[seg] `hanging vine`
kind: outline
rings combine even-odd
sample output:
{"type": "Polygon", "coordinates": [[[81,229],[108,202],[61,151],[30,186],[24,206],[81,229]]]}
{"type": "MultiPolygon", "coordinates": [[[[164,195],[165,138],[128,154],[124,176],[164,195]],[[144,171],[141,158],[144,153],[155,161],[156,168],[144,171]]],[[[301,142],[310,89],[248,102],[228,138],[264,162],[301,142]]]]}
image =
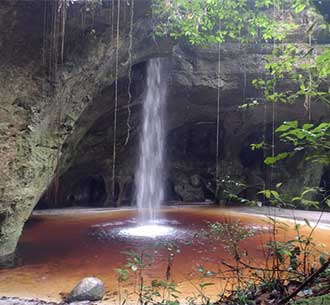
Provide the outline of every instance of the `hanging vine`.
{"type": "MultiPolygon", "coordinates": [[[[312,101],[312,96],[307,94],[305,97],[304,107],[308,114],[309,121],[313,120],[312,119],[312,109],[311,105],[312,101]]],[[[313,57],[314,53],[314,49],[312,47],[312,34],[315,23],[312,23],[310,27],[308,28],[307,32],[308,38],[309,52],[311,57],[313,57]]],[[[309,68],[308,74],[309,88],[311,89],[313,85],[312,74],[310,69],[309,68]]]]}
{"type": "MultiPolygon", "coordinates": [[[[272,129],[271,148],[271,157],[274,158],[275,154],[275,101],[276,100],[272,101],[272,129]]],[[[272,89],[273,95],[276,91],[276,75],[272,75],[273,82],[272,83],[272,89]]],[[[274,168],[272,165],[270,171],[270,188],[272,187],[273,177],[274,172],[274,168]]],[[[273,15],[274,21],[276,18],[276,7],[274,4],[273,9],[273,15]]],[[[273,53],[276,48],[276,41],[277,40],[273,39],[273,53]]]]}
{"type": "Polygon", "coordinates": [[[64,61],[64,55],[65,33],[67,14],[68,0],[58,0],[54,1],[44,0],[43,23],[43,37],[42,58],[43,64],[48,66],[48,79],[54,86],[56,82],[57,73],[59,65],[63,65],[64,61]]]}
{"type": "Polygon", "coordinates": [[[115,1],[110,1],[112,2],[111,5],[112,6],[111,11],[111,41],[113,40],[114,34],[114,25],[115,9],[115,1]]]}
{"type": "Polygon", "coordinates": [[[47,43],[47,38],[48,20],[48,1],[44,1],[43,4],[44,5],[43,10],[43,38],[42,55],[42,61],[44,66],[46,66],[46,61],[47,53],[46,55],[47,43]]]}
{"type": "Polygon", "coordinates": [[[116,163],[116,154],[117,132],[117,121],[118,99],[118,91],[119,59],[119,49],[120,27],[120,0],[118,0],[117,7],[117,12],[116,33],[116,49],[115,70],[115,96],[114,117],[113,142],[113,148],[112,169],[112,197],[114,204],[115,202],[115,195],[116,163]]]}
{"type": "Polygon", "coordinates": [[[128,144],[130,136],[131,127],[130,123],[131,113],[131,108],[130,108],[132,100],[132,94],[131,90],[132,80],[132,55],[133,39],[133,35],[134,15],[134,0],[131,0],[131,5],[130,24],[129,37],[128,58],[129,65],[128,72],[128,96],[127,109],[128,113],[126,125],[127,125],[127,134],[125,142],[125,146],[128,144]]]}
{"type": "Polygon", "coordinates": [[[59,5],[59,9],[61,14],[61,63],[62,67],[64,63],[64,49],[65,33],[66,19],[67,5],[66,0],[62,0],[59,5]]]}
{"type": "MultiPolygon", "coordinates": [[[[220,163],[220,107],[221,101],[220,97],[221,85],[221,43],[219,40],[218,45],[218,65],[217,69],[218,69],[217,94],[217,105],[216,132],[216,194],[215,198],[217,202],[218,203],[220,195],[221,182],[220,163]]],[[[219,31],[221,31],[221,22],[219,19],[219,31]]]]}
{"type": "MultiPolygon", "coordinates": [[[[44,66],[47,67],[46,74],[48,76],[48,80],[52,85],[52,89],[55,90],[58,68],[64,64],[64,55],[65,35],[67,8],[68,4],[67,0],[57,0],[55,1],[43,0],[43,31],[42,54],[42,61],[44,66]]],[[[55,164],[55,176],[53,180],[53,203],[55,207],[58,201],[60,166],[60,148],[61,140],[57,135],[54,145],[58,148],[54,160],[49,160],[55,164]]],[[[62,119],[63,109],[63,101],[61,98],[58,102],[57,111],[55,115],[52,128],[55,134],[60,134],[60,127],[62,119]]],[[[44,92],[46,87],[44,83],[44,92]]]]}

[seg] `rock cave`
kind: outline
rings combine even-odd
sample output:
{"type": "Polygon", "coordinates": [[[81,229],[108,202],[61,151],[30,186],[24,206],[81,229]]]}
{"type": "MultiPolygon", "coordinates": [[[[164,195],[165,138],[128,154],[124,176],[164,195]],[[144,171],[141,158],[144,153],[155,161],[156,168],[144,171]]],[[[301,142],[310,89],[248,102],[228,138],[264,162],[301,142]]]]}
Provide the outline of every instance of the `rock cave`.
{"type": "MultiPolygon", "coordinates": [[[[225,223],[233,218],[259,234],[265,227],[257,214],[304,222],[324,225],[316,234],[316,238],[329,251],[329,162],[330,116],[328,71],[330,61],[321,56],[329,51],[329,8],[326,1],[281,0],[278,8],[273,0],[255,10],[276,22],[290,21],[296,25],[282,41],[262,37],[265,25],[259,25],[252,41],[246,42],[228,34],[237,25],[229,26],[225,34],[230,38],[204,44],[192,43],[190,39],[207,32],[204,28],[194,36],[189,30],[176,36],[156,33],[165,12],[153,11],[156,5],[167,5],[169,19],[176,31],[182,20],[194,20],[194,9],[201,8],[208,14],[214,9],[225,10],[232,0],[207,1],[171,0],[167,1],[141,0],[0,0],[0,152],[0,281],[9,282],[0,287],[0,305],[16,304],[11,297],[42,299],[51,302],[59,302],[53,291],[46,297],[47,286],[41,286],[40,293],[24,293],[30,286],[21,289],[10,286],[23,269],[25,283],[29,281],[29,267],[40,264],[46,282],[54,270],[53,285],[60,290],[66,286],[57,282],[67,278],[70,286],[83,276],[105,276],[101,269],[107,264],[107,256],[117,264],[123,263],[123,258],[112,251],[127,251],[128,244],[139,249],[153,242],[136,240],[131,244],[120,228],[140,219],[135,213],[140,189],[138,167],[141,162],[141,140],[145,119],[145,105],[151,83],[158,75],[150,75],[150,61],[161,58],[166,77],[157,85],[166,88],[162,134],[155,133],[162,146],[163,169],[155,172],[162,186],[150,192],[163,192],[161,228],[175,227],[176,239],[193,239],[206,230],[206,223],[220,220],[225,223]],[[304,135],[296,139],[277,134],[278,126],[295,121],[312,137],[322,136],[310,145],[304,135]],[[269,59],[276,57],[276,48],[292,45],[297,49],[280,56],[298,56],[275,66],[269,59]],[[255,80],[262,79],[269,83],[276,78],[277,72],[281,80],[266,89],[257,86],[255,80]],[[90,265],[90,274],[77,272],[72,276],[65,271],[66,266],[78,269],[90,265]],[[87,247],[95,247],[99,262],[89,260],[87,247]],[[62,259],[66,265],[57,270],[44,267],[62,259]],[[284,155],[283,159],[267,165],[265,160],[284,155]],[[305,73],[306,58],[316,64],[305,73]],[[310,86],[297,85],[305,76],[310,86]],[[294,208],[299,210],[294,218],[290,213],[294,208]],[[75,221],[73,215],[81,213],[82,218],[75,221]],[[186,207],[190,214],[180,214],[186,207]],[[252,148],[260,142],[263,148],[252,148]],[[81,261],[77,261],[81,245],[81,261]],[[316,72],[323,78],[316,81],[316,72]],[[34,254],[42,251],[49,256],[34,254]],[[79,235],[82,231],[87,241],[79,235]]],[[[236,9],[248,14],[256,1],[243,1],[236,9]]],[[[189,263],[182,257],[178,259],[185,272],[199,254],[188,255],[189,263]]],[[[216,303],[221,304],[278,304],[290,294],[286,291],[286,295],[276,295],[274,303],[216,303]]],[[[299,259],[293,248],[285,248],[290,256],[282,261],[299,259]]],[[[152,143],[150,157],[158,159],[159,147],[152,143]]],[[[166,253],[181,252],[168,241],[166,253]]],[[[169,258],[166,275],[169,282],[173,262],[169,258]]],[[[218,21],[219,30],[229,22],[224,16],[218,21]]],[[[248,230],[239,233],[257,242],[248,230]]],[[[297,232],[290,228],[287,235],[295,239],[297,232]]],[[[208,304],[201,294],[196,304],[208,304]]],[[[217,234],[227,234],[228,227],[221,227],[217,234]]],[[[242,26],[239,31],[241,36],[250,29],[242,26]]],[[[155,188],[146,171],[146,183],[155,188]]],[[[198,244],[196,251],[204,251],[206,246],[198,244]]],[[[311,273],[316,270],[318,264],[312,262],[311,273]]],[[[219,256],[228,259],[225,253],[219,250],[219,256]]],[[[111,303],[119,303],[113,294],[111,303]]],[[[180,304],[155,302],[145,304],[180,304]]],[[[211,272],[198,267],[200,273],[211,272]]],[[[327,251],[324,260],[330,264],[327,251]]],[[[179,275],[174,279],[185,282],[179,275]]],[[[98,286],[103,297],[106,292],[98,286]]],[[[153,166],[148,158],[147,167],[153,166]]],[[[97,280],[89,279],[89,285],[97,280]]]]}

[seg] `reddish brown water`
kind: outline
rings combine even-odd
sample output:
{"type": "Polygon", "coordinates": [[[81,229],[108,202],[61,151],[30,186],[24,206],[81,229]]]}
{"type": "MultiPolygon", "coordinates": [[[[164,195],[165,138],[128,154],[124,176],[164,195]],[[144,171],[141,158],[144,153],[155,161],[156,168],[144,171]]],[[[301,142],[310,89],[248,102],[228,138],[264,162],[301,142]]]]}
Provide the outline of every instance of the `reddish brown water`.
{"type": "MultiPolygon", "coordinates": [[[[223,268],[221,261],[232,263],[233,259],[221,245],[213,245],[207,240],[193,237],[207,226],[206,221],[235,222],[240,221],[241,225],[257,229],[258,233],[243,242],[241,247],[247,251],[254,264],[261,264],[265,261],[263,246],[270,236],[269,228],[264,218],[252,215],[240,214],[217,208],[171,208],[163,210],[162,218],[168,220],[167,225],[175,229],[175,234],[166,237],[154,238],[141,238],[124,236],[119,233],[121,229],[133,226],[136,215],[135,211],[116,211],[86,214],[66,215],[33,216],[25,229],[19,244],[19,251],[22,261],[20,266],[10,269],[0,270],[0,295],[28,297],[35,297],[51,300],[60,300],[60,293],[67,292],[82,278],[88,276],[97,276],[105,282],[112,301],[116,303],[117,297],[114,292],[117,288],[116,275],[113,268],[123,268],[127,257],[122,251],[132,250],[138,252],[146,250],[155,257],[150,267],[143,271],[146,282],[150,278],[166,279],[168,252],[164,247],[154,247],[161,241],[174,241],[179,246],[180,252],[176,253],[170,277],[178,283],[183,296],[197,294],[196,283],[200,277],[197,267],[201,265],[208,270],[217,271],[223,268]]],[[[314,235],[315,240],[329,247],[329,231],[324,229],[317,229],[314,235]]],[[[291,228],[278,233],[278,239],[291,239],[295,237],[295,232],[291,228]]],[[[216,285],[212,288],[213,293],[220,292],[224,284],[222,280],[218,280],[216,285]]],[[[309,228],[303,228],[302,233],[308,234],[309,228]]]]}

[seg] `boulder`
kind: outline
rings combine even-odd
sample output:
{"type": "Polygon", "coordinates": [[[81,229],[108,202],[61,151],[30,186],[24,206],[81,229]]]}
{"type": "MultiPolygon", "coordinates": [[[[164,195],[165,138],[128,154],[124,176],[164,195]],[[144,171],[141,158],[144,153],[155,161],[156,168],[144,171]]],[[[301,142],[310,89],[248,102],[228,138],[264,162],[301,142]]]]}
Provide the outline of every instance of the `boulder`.
{"type": "Polygon", "coordinates": [[[184,202],[202,202],[205,200],[205,196],[202,187],[194,187],[189,183],[182,182],[178,182],[175,186],[174,188],[176,193],[177,194],[181,197],[184,202]]]}
{"type": "Polygon", "coordinates": [[[193,174],[190,178],[190,184],[194,187],[200,187],[201,185],[201,179],[199,175],[195,174],[194,176],[193,174]]]}
{"type": "Polygon", "coordinates": [[[87,277],[83,279],[73,288],[73,289],[69,294],[66,299],[66,300],[70,302],[79,301],[95,301],[100,300],[104,297],[105,293],[105,288],[104,284],[100,279],[93,277],[87,277]]]}

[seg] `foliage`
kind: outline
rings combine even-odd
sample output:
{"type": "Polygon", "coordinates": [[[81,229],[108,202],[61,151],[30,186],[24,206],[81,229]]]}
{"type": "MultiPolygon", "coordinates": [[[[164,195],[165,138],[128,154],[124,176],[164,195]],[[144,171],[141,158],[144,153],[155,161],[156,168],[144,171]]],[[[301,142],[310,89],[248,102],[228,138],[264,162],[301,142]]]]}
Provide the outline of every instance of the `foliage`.
{"type": "MultiPolygon", "coordinates": [[[[253,80],[253,85],[258,89],[262,90],[265,100],[272,103],[295,103],[293,102],[304,100],[304,106],[309,112],[311,102],[315,103],[319,101],[324,103],[330,106],[330,94],[327,83],[330,72],[330,54],[329,49],[325,49],[317,56],[311,44],[304,48],[299,47],[293,44],[282,44],[273,49],[272,54],[267,57],[267,62],[265,66],[267,72],[267,76],[263,78],[253,80]],[[288,81],[291,84],[290,89],[286,89],[288,81]]],[[[284,122],[274,131],[278,134],[281,141],[289,144],[289,149],[268,157],[264,160],[266,165],[272,165],[279,161],[293,156],[298,153],[304,155],[306,161],[326,165],[330,163],[329,156],[330,141],[329,132],[329,122],[322,122],[318,124],[307,123],[299,125],[299,121],[292,121],[290,122],[284,122]]],[[[267,148],[264,143],[251,145],[251,149],[267,148]]],[[[308,34],[311,35],[318,22],[316,19],[308,30],[308,34]]]]}
{"type": "Polygon", "coordinates": [[[328,49],[316,58],[316,68],[318,72],[320,78],[324,78],[325,79],[330,76],[330,50],[328,49]]]}
{"type": "MultiPolygon", "coordinates": [[[[297,28],[296,19],[280,18],[275,13],[279,11],[290,10],[297,15],[312,7],[310,1],[304,0],[238,0],[197,0],[193,1],[183,0],[170,0],[166,1],[156,0],[154,4],[154,14],[158,20],[156,31],[158,35],[168,35],[176,39],[184,38],[192,44],[205,45],[209,43],[221,43],[229,41],[237,41],[241,43],[268,41],[283,41],[291,31],[297,28]]],[[[330,106],[330,92],[326,84],[330,75],[330,52],[328,48],[317,54],[312,45],[305,45],[289,43],[274,44],[272,53],[266,57],[265,69],[266,73],[263,77],[253,80],[252,84],[263,93],[261,98],[252,98],[252,102],[241,105],[240,108],[258,107],[264,101],[275,103],[291,103],[304,100],[307,111],[311,102],[322,102],[330,106]]],[[[289,143],[289,150],[268,156],[265,160],[265,165],[272,165],[291,156],[304,153],[306,161],[320,163],[326,165],[330,164],[329,153],[330,143],[328,122],[322,122],[317,125],[309,124],[303,124],[300,128],[298,121],[285,122],[275,130],[282,141],[289,143]]],[[[316,28],[325,26],[317,16],[313,15],[314,20],[307,30],[306,35],[311,37],[316,28]]],[[[267,142],[251,144],[251,149],[267,149],[271,147],[267,142]]],[[[279,193],[272,193],[273,201],[280,201],[279,193]]],[[[227,182],[224,188],[224,194],[230,186],[227,182]]],[[[249,202],[250,201],[241,199],[239,201],[249,202]]],[[[269,197],[266,190],[264,196],[269,197]]]]}
{"type": "MultiPolygon", "coordinates": [[[[265,100],[272,103],[292,103],[303,100],[305,101],[304,106],[308,112],[311,103],[322,102],[326,104],[326,106],[330,105],[330,93],[326,84],[330,71],[330,52],[326,49],[320,55],[316,56],[311,45],[306,49],[300,49],[296,46],[292,44],[288,44],[279,46],[273,50],[272,55],[268,56],[265,67],[269,77],[257,79],[253,81],[253,85],[258,89],[262,90],[265,100]],[[291,85],[289,89],[284,89],[289,81],[291,85]]],[[[294,121],[284,122],[274,130],[281,142],[286,143],[286,150],[272,155],[265,158],[264,163],[267,165],[273,165],[282,160],[298,155],[303,156],[305,161],[325,165],[330,165],[330,126],[329,122],[311,123],[300,123],[296,120],[294,121]]],[[[284,204],[279,195],[275,194],[277,198],[270,198],[272,194],[268,190],[264,191],[265,197],[275,203],[276,201],[281,205],[292,206],[298,202],[307,207],[318,207],[320,202],[306,198],[307,194],[313,192],[317,193],[316,189],[308,186],[299,197],[295,197],[284,204]]],[[[266,143],[259,143],[250,145],[252,150],[269,148],[266,143]]],[[[322,203],[328,204],[328,198],[324,198],[322,203]]]]}
{"type": "Polygon", "coordinates": [[[321,203],[322,204],[330,208],[330,201],[329,196],[324,196],[321,202],[317,200],[311,200],[310,198],[310,194],[318,194],[323,191],[322,188],[315,188],[308,187],[302,192],[300,196],[294,197],[291,200],[293,203],[298,202],[302,204],[304,205],[302,206],[310,207],[319,208],[321,203]]]}
{"type": "Polygon", "coordinates": [[[288,121],[290,122],[285,122],[276,129],[277,132],[281,141],[292,144],[292,150],[291,151],[279,154],[273,157],[269,157],[265,159],[265,164],[273,164],[280,160],[284,159],[299,152],[304,152],[306,161],[314,162],[326,165],[330,164],[330,122],[324,122],[316,125],[311,123],[307,123],[300,126],[298,125],[298,121],[288,121]]]}
{"type": "Polygon", "coordinates": [[[180,253],[178,248],[174,243],[166,242],[165,243],[157,244],[155,248],[166,248],[168,252],[168,264],[166,272],[166,280],[158,279],[153,279],[150,284],[145,283],[144,276],[144,270],[151,266],[154,262],[154,256],[144,250],[138,252],[130,250],[122,253],[126,255],[126,261],[125,268],[116,268],[115,271],[117,276],[119,304],[121,305],[126,303],[129,296],[136,295],[140,304],[150,304],[179,305],[179,297],[181,292],[177,288],[177,284],[170,280],[170,275],[173,261],[176,253],[180,253]],[[134,292],[129,293],[128,290],[124,290],[124,295],[122,289],[122,285],[130,280],[133,275],[134,281],[134,292]]]}
{"type": "MultiPolygon", "coordinates": [[[[266,57],[265,74],[260,78],[253,80],[252,84],[261,91],[262,97],[252,98],[252,102],[241,105],[240,108],[259,107],[263,102],[291,104],[303,100],[305,109],[309,112],[311,103],[321,102],[330,106],[330,92],[328,82],[330,75],[330,50],[326,49],[321,52],[316,52],[311,44],[275,43],[283,42],[289,33],[298,28],[296,23],[285,18],[276,18],[276,11],[288,9],[298,14],[309,8],[310,2],[306,0],[195,0],[170,0],[166,1],[156,0],[153,11],[158,21],[156,28],[156,35],[168,35],[175,39],[183,38],[192,44],[205,45],[211,43],[238,42],[243,43],[267,41],[274,42],[272,53],[266,57]]],[[[248,260],[250,255],[240,248],[240,243],[254,234],[239,223],[208,223],[209,227],[203,234],[214,242],[220,242],[237,263],[233,266],[225,264],[236,276],[239,284],[243,270],[248,270],[253,278],[271,289],[276,288],[277,283],[288,279],[301,280],[312,272],[315,261],[324,264],[324,253],[317,252],[312,236],[315,229],[306,219],[305,224],[312,230],[308,236],[301,233],[300,224],[295,224],[296,238],[288,241],[278,240],[277,235],[279,231],[288,229],[287,225],[280,223],[275,219],[269,218],[272,230],[272,234],[264,250],[266,258],[272,260],[269,268],[256,266],[248,260]]],[[[330,166],[330,122],[304,123],[292,121],[281,124],[275,131],[281,141],[287,144],[287,150],[274,155],[274,148],[264,141],[250,146],[252,150],[272,148],[272,155],[263,160],[266,165],[271,165],[298,154],[303,155],[306,161],[330,166]]],[[[275,188],[272,186],[259,192],[274,206],[292,206],[299,203],[309,207],[318,207],[320,202],[311,199],[311,195],[318,192],[318,188],[308,187],[298,196],[285,200],[279,190],[282,183],[278,183],[275,188]]],[[[235,304],[248,304],[250,298],[239,285],[235,297],[235,304]]],[[[311,39],[314,29],[321,26],[316,18],[305,33],[311,39]]],[[[201,274],[207,275],[207,269],[199,267],[201,274]]],[[[329,198],[325,197],[322,201],[330,206],[329,198]]],[[[242,202],[252,202],[235,196],[242,202]]]]}
{"type": "Polygon", "coordinates": [[[317,195],[322,193],[323,189],[319,187],[305,187],[303,191],[297,196],[290,198],[286,198],[282,195],[277,186],[277,190],[271,189],[266,189],[257,193],[259,194],[263,194],[268,202],[273,206],[291,208],[296,207],[298,203],[305,208],[312,208],[316,209],[320,208],[320,205],[326,206],[330,208],[330,196],[328,195],[323,196],[323,198],[319,200],[312,200],[313,196],[317,195]]]}
{"type": "Polygon", "coordinates": [[[151,286],[147,286],[143,287],[143,293],[142,295],[144,304],[152,303],[153,304],[159,304],[174,305],[178,305],[179,303],[179,297],[181,292],[177,290],[177,284],[173,282],[164,281],[160,280],[152,280],[151,286]]]}
{"type": "MultiPolygon", "coordinates": [[[[330,92],[325,90],[325,83],[330,72],[330,54],[329,50],[325,50],[318,56],[312,56],[313,49],[309,47],[307,51],[299,51],[297,47],[290,44],[274,49],[272,55],[268,57],[266,66],[269,76],[267,79],[258,79],[253,81],[255,87],[262,90],[266,100],[272,103],[292,103],[301,100],[305,100],[305,107],[309,107],[308,102],[323,102],[327,105],[330,105],[330,92]],[[296,86],[289,90],[283,90],[285,84],[288,80],[296,86]]],[[[330,122],[312,123],[300,123],[296,120],[293,121],[286,121],[276,128],[275,132],[278,136],[281,142],[286,143],[286,150],[265,158],[264,163],[267,165],[273,165],[282,160],[298,155],[303,156],[306,162],[317,163],[323,165],[330,165],[330,122]]],[[[298,202],[304,206],[318,208],[321,202],[314,200],[311,200],[309,194],[314,193],[316,194],[323,190],[313,187],[307,187],[299,196],[286,201],[281,198],[278,193],[272,193],[272,190],[265,190],[261,193],[275,205],[279,204],[282,206],[293,206],[298,202]]],[[[264,142],[250,145],[252,150],[269,148],[264,142]]],[[[329,199],[326,197],[321,200],[329,207],[329,199]]]]}
{"type": "MultiPolygon", "coordinates": [[[[295,223],[294,228],[296,237],[290,240],[282,240],[277,237],[285,234],[291,227],[287,224],[269,216],[268,220],[270,239],[263,245],[264,265],[244,248],[242,242],[258,234],[268,234],[268,229],[257,230],[249,227],[240,222],[207,222],[207,228],[202,230],[201,234],[197,234],[194,239],[199,243],[203,240],[209,241],[205,246],[211,249],[223,247],[228,253],[232,260],[228,262],[222,260],[218,263],[227,269],[219,268],[212,272],[202,265],[197,265],[197,270],[200,277],[199,283],[194,286],[197,292],[185,299],[189,305],[203,304],[208,305],[213,304],[206,288],[217,284],[210,279],[222,278],[231,282],[232,287],[229,291],[225,289],[222,297],[229,293],[226,304],[253,304],[258,291],[268,291],[270,295],[274,291],[282,291],[286,281],[300,282],[307,276],[319,265],[327,261],[328,254],[313,240],[313,233],[317,225],[312,226],[306,219],[304,224],[310,229],[307,234],[301,228],[301,223],[295,223]]],[[[140,304],[169,305],[180,305],[181,295],[177,282],[172,281],[166,274],[165,279],[152,279],[148,284],[145,280],[144,270],[156,262],[154,257],[144,250],[138,252],[132,251],[125,251],[127,262],[124,269],[116,269],[117,276],[120,305],[127,304],[129,295],[135,296],[140,304]],[[134,285],[134,291],[130,295],[126,290],[123,298],[121,286],[131,278],[134,280],[128,284],[134,285]]],[[[173,260],[179,248],[174,242],[162,242],[154,247],[165,249],[170,257],[169,262],[173,260]]],[[[201,256],[201,264],[203,259],[201,256]]]]}
{"type": "Polygon", "coordinates": [[[314,297],[302,300],[301,300],[294,302],[290,302],[290,305],[323,305],[330,304],[330,295],[326,295],[322,296],[314,297]]]}
{"type": "Polygon", "coordinates": [[[120,282],[124,282],[128,280],[129,276],[129,270],[125,269],[116,268],[115,270],[117,277],[117,281],[120,282]]]}
{"type": "MultiPolygon", "coordinates": [[[[304,220],[305,224],[309,227],[311,231],[308,235],[301,233],[301,224],[297,223],[293,226],[296,233],[296,238],[291,240],[283,241],[277,240],[276,235],[281,232],[285,232],[289,229],[289,225],[284,222],[280,222],[274,218],[268,217],[269,224],[273,231],[273,237],[267,243],[267,248],[269,252],[265,257],[272,257],[276,258],[273,268],[275,268],[282,273],[284,278],[286,273],[296,276],[308,275],[310,271],[307,267],[308,260],[321,262],[324,254],[314,250],[317,246],[313,239],[313,233],[316,227],[312,227],[307,219],[304,220]],[[317,260],[313,256],[318,256],[317,260]]],[[[225,223],[213,222],[208,224],[208,228],[203,232],[202,236],[215,241],[220,241],[225,250],[238,262],[248,268],[253,267],[243,262],[250,255],[240,247],[240,243],[244,240],[253,236],[259,232],[254,229],[245,226],[238,222],[231,222],[225,223]]],[[[269,195],[279,199],[279,194],[275,191],[269,191],[269,195]]]]}
{"type": "Polygon", "coordinates": [[[293,44],[282,44],[273,49],[272,54],[266,58],[265,70],[267,71],[267,77],[253,80],[252,84],[258,89],[262,90],[265,99],[270,102],[292,103],[305,98],[313,98],[314,102],[321,101],[330,106],[330,93],[326,89],[325,83],[330,73],[330,53],[328,49],[324,50],[321,54],[316,56],[313,47],[309,46],[303,49],[293,44]],[[293,89],[287,90],[284,89],[289,81],[293,89]]]}
{"type": "MultiPolygon", "coordinates": [[[[241,241],[245,239],[254,235],[254,230],[250,228],[243,226],[239,221],[237,222],[227,222],[223,223],[217,222],[208,222],[208,229],[203,234],[209,238],[213,238],[217,240],[225,240],[225,242],[229,240],[230,240],[230,243],[234,243],[237,244],[241,241]]],[[[230,251],[231,247],[231,246],[227,247],[230,251]]]]}
{"type": "Polygon", "coordinates": [[[168,35],[176,39],[184,38],[193,44],[200,44],[221,42],[233,40],[243,42],[254,41],[259,34],[265,40],[275,39],[276,40],[282,40],[291,31],[297,26],[294,23],[274,21],[269,15],[269,10],[276,8],[293,8],[297,14],[302,12],[308,4],[309,0],[257,0],[253,1],[247,0],[196,0],[192,1],[184,0],[170,0],[168,1],[158,0],[154,2],[154,15],[158,17],[156,32],[157,35],[168,35]]]}

